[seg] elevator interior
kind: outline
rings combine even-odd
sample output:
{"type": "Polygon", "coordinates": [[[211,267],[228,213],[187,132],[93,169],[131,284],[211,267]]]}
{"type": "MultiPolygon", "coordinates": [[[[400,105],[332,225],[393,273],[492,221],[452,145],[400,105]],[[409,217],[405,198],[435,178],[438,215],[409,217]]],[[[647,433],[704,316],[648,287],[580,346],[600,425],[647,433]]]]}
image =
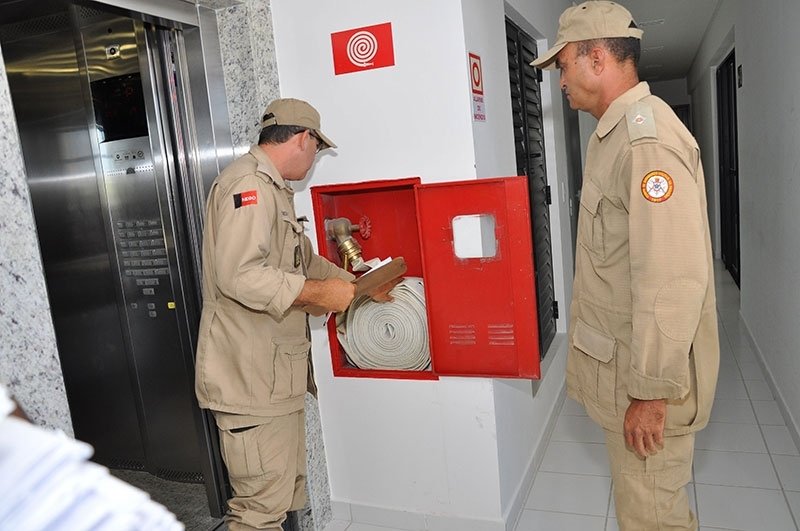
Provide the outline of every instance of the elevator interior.
{"type": "Polygon", "coordinates": [[[200,27],[91,2],[51,0],[1,0],[0,5],[0,40],[23,152],[57,342],[75,436],[95,446],[94,460],[113,469],[140,470],[166,480],[204,485],[211,515],[221,516],[227,488],[211,418],[196,406],[193,388],[193,360],[200,306],[200,241],[204,196],[212,179],[231,158],[230,136],[220,135],[213,124],[227,122],[226,112],[205,73],[215,49],[205,42],[200,27]]]}

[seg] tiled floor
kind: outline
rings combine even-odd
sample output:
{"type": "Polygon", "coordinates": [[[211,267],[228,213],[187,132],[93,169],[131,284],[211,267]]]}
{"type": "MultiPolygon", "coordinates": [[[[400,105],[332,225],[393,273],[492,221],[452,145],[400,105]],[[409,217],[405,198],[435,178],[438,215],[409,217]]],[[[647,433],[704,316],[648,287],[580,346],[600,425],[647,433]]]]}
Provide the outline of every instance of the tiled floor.
{"type": "MultiPolygon", "coordinates": [[[[800,456],[744,333],[739,318],[739,291],[728,273],[718,267],[716,275],[721,353],[721,364],[716,399],[708,427],[697,435],[693,482],[687,486],[690,500],[699,520],[701,530],[786,531],[798,530],[797,524],[800,520],[800,456]]],[[[567,398],[561,411],[516,530],[522,531],[618,531],[611,492],[611,480],[602,432],[585,414],[581,406],[567,398]]],[[[332,522],[336,531],[394,531],[387,528],[354,523],[332,522]]]]}
{"type": "MultiPolygon", "coordinates": [[[[718,269],[716,273],[721,352],[721,365],[716,398],[709,426],[697,435],[693,482],[688,487],[690,499],[697,513],[701,530],[796,531],[800,515],[800,457],[759,365],[743,333],[738,314],[739,292],[728,273],[718,269]]],[[[613,499],[610,495],[611,483],[601,429],[590,420],[579,405],[567,399],[559,417],[516,531],[605,531],[617,530],[613,499]]]]}

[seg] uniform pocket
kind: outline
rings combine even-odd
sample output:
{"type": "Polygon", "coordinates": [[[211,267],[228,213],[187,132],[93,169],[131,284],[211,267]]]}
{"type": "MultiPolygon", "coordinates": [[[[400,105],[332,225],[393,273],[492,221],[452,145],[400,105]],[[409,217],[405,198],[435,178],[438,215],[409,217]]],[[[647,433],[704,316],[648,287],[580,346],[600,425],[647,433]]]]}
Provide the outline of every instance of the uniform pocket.
{"type": "Polygon", "coordinates": [[[267,424],[261,424],[249,427],[220,430],[220,439],[222,454],[229,474],[232,478],[239,479],[257,477],[265,474],[259,449],[259,434],[267,424]]]}
{"type": "Polygon", "coordinates": [[[580,240],[580,245],[603,261],[605,258],[605,239],[602,214],[602,203],[603,195],[601,190],[591,181],[586,181],[582,187],[580,200],[581,210],[580,217],[582,221],[581,225],[582,233],[580,240]]]}
{"type": "Polygon", "coordinates": [[[311,344],[305,337],[295,339],[286,339],[274,340],[274,379],[271,397],[272,401],[281,401],[302,397],[306,392],[308,373],[308,357],[311,344]]]}
{"type": "Polygon", "coordinates": [[[617,343],[614,338],[589,325],[577,317],[573,337],[573,344],[576,350],[583,354],[576,365],[578,379],[583,392],[603,409],[616,414],[616,368],[615,357],[617,349],[617,343]]]}
{"type": "Polygon", "coordinates": [[[283,257],[281,261],[282,269],[289,272],[295,273],[301,270],[302,262],[303,259],[302,254],[301,241],[303,233],[303,227],[300,223],[293,219],[285,216],[283,219],[285,229],[284,232],[284,242],[283,257]]]}

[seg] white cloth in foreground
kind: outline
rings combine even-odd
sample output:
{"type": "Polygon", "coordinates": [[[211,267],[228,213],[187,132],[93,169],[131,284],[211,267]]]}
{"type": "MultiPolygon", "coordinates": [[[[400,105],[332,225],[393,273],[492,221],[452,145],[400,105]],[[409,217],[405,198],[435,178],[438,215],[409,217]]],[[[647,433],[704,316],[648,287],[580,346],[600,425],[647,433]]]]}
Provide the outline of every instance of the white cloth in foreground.
{"type": "Polygon", "coordinates": [[[44,429],[18,418],[9,416],[14,407],[4,388],[0,384],[0,529],[13,529],[17,531],[86,530],[132,531],[137,530],[183,530],[183,526],[172,513],[150,499],[148,494],[112,476],[106,468],[87,461],[93,451],[90,445],[71,439],[61,432],[44,429]]]}

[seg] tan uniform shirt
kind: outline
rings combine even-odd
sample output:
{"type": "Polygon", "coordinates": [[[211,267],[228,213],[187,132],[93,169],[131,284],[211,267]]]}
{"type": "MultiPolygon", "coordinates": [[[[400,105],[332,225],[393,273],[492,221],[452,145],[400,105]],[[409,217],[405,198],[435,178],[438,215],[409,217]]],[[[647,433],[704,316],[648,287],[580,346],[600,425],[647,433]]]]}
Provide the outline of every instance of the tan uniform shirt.
{"type": "Polygon", "coordinates": [[[352,280],[353,276],[313,252],[311,245],[295,215],[293,192],[261,148],[254,144],[249,152],[232,163],[215,180],[208,195],[203,242],[203,302],[196,361],[196,392],[200,406],[221,412],[257,416],[278,416],[303,409],[307,383],[310,343],[307,331],[306,313],[292,305],[302,289],[305,279],[324,279],[334,277],[352,280]]]}
{"type": "Polygon", "coordinates": [[[584,404],[590,416],[605,428],[620,433],[630,398],[668,400],[665,435],[677,435],[701,429],[708,421],[716,385],[719,357],[712,256],[707,215],[704,177],[697,143],[664,101],[651,95],[647,83],[640,83],[616,99],[601,118],[588,146],[579,213],[574,291],[569,332],[570,344],[567,368],[568,395],[584,404]]]}

